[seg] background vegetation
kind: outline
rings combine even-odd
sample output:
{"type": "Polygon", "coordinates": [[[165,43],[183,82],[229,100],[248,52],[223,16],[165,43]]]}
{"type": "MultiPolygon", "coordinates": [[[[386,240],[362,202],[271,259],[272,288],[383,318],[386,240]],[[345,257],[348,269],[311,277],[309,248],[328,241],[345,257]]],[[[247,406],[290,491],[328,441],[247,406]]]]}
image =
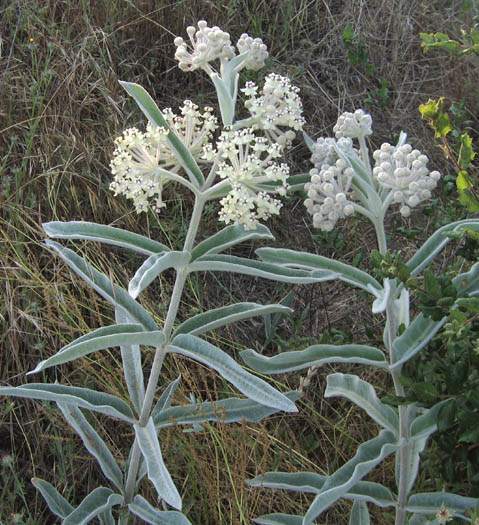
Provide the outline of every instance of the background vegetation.
{"type": "MultiPolygon", "coordinates": [[[[25,373],[65,344],[89,330],[112,323],[113,311],[44,247],[40,223],[52,220],[88,220],[122,227],[151,236],[173,247],[183,232],[190,197],[170,191],[164,214],[135,215],[129,203],[109,193],[111,141],[127,127],[144,125],[144,120],[117,80],[141,83],[162,107],[177,107],[186,98],[211,105],[215,91],[204,74],[184,74],[175,67],[173,39],[200,18],[220,26],[236,39],[244,32],[264,38],[271,55],[263,74],[273,71],[290,76],[301,89],[310,136],[330,135],[338,114],[362,107],[372,114],[377,142],[393,141],[404,128],[412,143],[431,157],[431,165],[446,176],[433,203],[407,220],[396,214],[388,228],[392,246],[405,250],[406,243],[420,242],[440,224],[466,216],[455,196],[453,166],[448,164],[417,107],[431,98],[445,97],[447,103],[455,102],[454,125],[459,131],[466,129],[476,142],[479,128],[478,56],[455,58],[442,51],[423,54],[419,33],[440,31],[455,37],[479,15],[479,4],[464,0],[275,0],[231,0],[217,1],[201,0],[9,0],[0,10],[0,384],[15,386],[25,382],[25,373]]],[[[174,428],[163,432],[165,460],[177,475],[175,483],[185,493],[185,511],[193,523],[218,524],[250,523],[251,518],[271,511],[301,513],[307,496],[247,488],[244,480],[266,470],[313,471],[327,475],[343,463],[358,444],[376,434],[368,419],[341,400],[326,401],[321,397],[329,367],[317,371],[301,403],[300,415],[277,415],[258,425],[211,424],[198,433],[186,433],[174,428]]],[[[184,313],[221,306],[233,296],[238,300],[283,299],[296,310],[291,318],[272,318],[270,324],[242,324],[216,333],[219,345],[233,353],[249,346],[271,353],[327,341],[380,341],[367,301],[338,282],[291,288],[237,276],[214,277],[206,273],[190,280],[188,302],[183,305],[184,313]]],[[[74,503],[104,480],[78,439],[52,407],[31,401],[2,398],[0,402],[0,523],[52,524],[52,516],[28,480],[35,475],[49,480],[74,503]]],[[[279,218],[269,224],[279,246],[303,249],[365,265],[367,249],[375,244],[371,227],[357,218],[328,236],[312,231],[301,200],[291,196],[279,218]]],[[[450,431],[431,445],[419,483],[421,490],[444,488],[479,497],[478,434],[459,444],[446,439],[450,431]],[[441,455],[448,447],[460,455],[447,469],[441,455]]],[[[477,354],[457,342],[455,350],[438,343],[410,379],[413,383],[451,384],[463,406],[477,407],[479,397],[461,399],[461,384],[478,391],[477,354]],[[455,361],[467,362],[467,379],[437,379],[455,361]]],[[[117,378],[118,356],[107,352],[83,359],[81,367],[62,366],[45,373],[46,379],[67,384],[99,386],[120,397],[125,387],[117,378]]],[[[183,381],[177,400],[206,399],[229,388],[199,365],[183,359],[172,359],[165,370],[171,379],[182,373],[183,381]]],[[[84,253],[116,282],[125,282],[133,262],[118,250],[84,244],[84,253]]],[[[98,417],[97,422],[117,458],[122,459],[131,437],[117,423],[98,417]]],[[[170,284],[167,273],[142,304],[161,319],[170,284]]],[[[310,170],[309,153],[302,141],[297,141],[289,160],[295,174],[310,170]]],[[[374,479],[393,486],[392,464],[374,471],[374,479]]],[[[342,503],[328,513],[325,523],[346,523],[342,503]]],[[[298,388],[299,374],[275,378],[279,387],[298,388]]],[[[464,261],[453,252],[446,253],[437,272],[464,261]]],[[[205,232],[217,229],[216,210],[212,208],[205,232]]],[[[450,422],[460,438],[465,418],[461,411],[459,420],[450,422]]],[[[377,377],[377,389],[386,396],[389,386],[377,377]]],[[[477,334],[479,327],[471,324],[470,334],[477,334]]],[[[432,395],[441,396],[440,385],[432,395]]]]}

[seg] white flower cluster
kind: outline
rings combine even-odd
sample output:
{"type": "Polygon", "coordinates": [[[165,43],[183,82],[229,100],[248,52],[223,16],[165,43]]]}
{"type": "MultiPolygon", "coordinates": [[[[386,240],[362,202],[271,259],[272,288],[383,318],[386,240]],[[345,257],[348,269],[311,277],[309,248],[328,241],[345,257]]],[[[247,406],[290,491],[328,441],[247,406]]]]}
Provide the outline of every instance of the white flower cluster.
{"type": "Polygon", "coordinates": [[[252,82],[247,82],[242,90],[248,98],[244,105],[255,119],[255,127],[264,130],[273,141],[285,145],[291,142],[296,135],[292,130],[301,130],[305,122],[302,112],[302,104],[299,94],[299,88],[292,86],[289,79],[280,75],[272,73],[266,77],[264,86],[259,96],[257,94],[258,87],[252,82]],[[284,132],[278,126],[292,128],[284,132]]]}
{"type": "Polygon", "coordinates": [[[372,134],[372,119],[370,115],[366,113],[361,109],[357,109],[354,113],[346,112],[339,117],[336,124],[333,129],[337,139],[338,138],[345,137],[356,138],[363,137],[372,134]]]}
{"type": "Polygon", "coordinates": [[[348,137],[343,137],[337,140],[330,137],[320,137],[311,147],[312,155],[310,159],[315,167],[320,170],[323,164],[333,165],[339,157],[336,148],[346,151],[353,150],[353,146],[352,139],[348,137]]]}
{"type": "Polygon", "coordinates": [[[405,144],[396,148],[385,142],[381,147],[372,154],[376,162],[373,174],[380,185],[391,190],[393,194],[393,200],[401,205],[400,212],[404,217],[409,216],[412,208],[431,197],[431,190],[435,188],[441,176],[438,171],[429,172],[427,167],[428,157],[415,149],[409,144],[405,144]]]}
{"type": "MultiPolygon", "coordinates": [[[[158,212],[164,205],[162,198],[162,190],[165,183],[170,180],[172,175],[181,170],[181,165],[167,143],[168,131],[161,127],[155,126],[149,123],[146,132],[142,132],[135,128],[131,128],[124,131],[123,135],[115,140],[115,149],[110,164],[111,172],[114,177],[110,187],[115,195],[121,194],[128,198],[133,199],[136,213],[147,211],[149,203],[153,202],[152,206],[158,212]]],[[[164,111],[164,115],[170,127],[198,161],[202,160],[203,151],[207,146],[217,125],[211,108],[205,108],[203,113],[199,113],[198,106],[187,100],[181,110],[181,116],[175,115],[169,108],[164,111]]]]}
{"type": "MultiPolygon", "coordinates": [[[[210,74],[212,70],[209,64],[218,59],[222,61],[226,61],[234,57],[236,54],[231,42],[230,35],[216,26],[210,28],[205,20],[198,21],[198,30],[192,26],[187,27],[187,31],[190,41],[190,46],[186,43],[182,37],[176,37],[174,43],[177,48],[175,53],[175,57],[179,62],[179,68],[184,71],[193,71],[197,69],[203,69],[210,74]]],[[[246,34],[242,34],[236,45],[240,54],[248,52],[248,56],[241,66],[252,70],[258,70],[264,66],[264,62],[268,55],[267,47],[260,38],[253,38],[246,34]]]]}
{"type": "Polygon", "coordinates": [[[247,69],[256,71],[260,69],[265,65],[265,61],[269,55],[267,47],[263,42],[261,38],[252,38],[244,32],[239,39],[236,45],[240,54],[248,52],[248,56],[243,66],[247,69]]]}
{"type": "Polygon", "coordinates": [[[186,42],[180,37],[175,38],[174,43],[177,48],[176,50],[175,57],[179,62],[179,68],[184,71],[192,71],[201,68],[209,69],[208,63],[218,59],[229,59],[235,56],[235,52],[228,33],[223,31],[218,26],[209,27],[206,21],[202,20],[198,22],[198,30],[193,26],[189,26],[186,30],[191,42],[191,51],[189,51],[186,42]]]}
{"type": "Polygon", "coordinates": [[[231,191],[220,202],[222,208],[219,214],[220,220],[226,223],[235,222],[243,224],[246,229],[255,229],[259,220],[267,220],[271,215],[277,215],[282,205],[279,199],[273,198],[270,193],[275,192],[281,195],[285,194],[288,188],[286,181],[289,175],[289,167],[285,164],[280,164],[274,161],[283,153],[280,144],[270,144],[265,137],[256,137],[252,128],[245,128],[238,131],[224,131],[218,141],[218,156],[220,160],[218,174],[223,178],[228,180],[231,185],[231,191]],[[279,182],[277,186],[270,187],[270,182],[279,182]]]}
{"type": "Polygon", "coordinates": [[[334,165],[323,164],[320,171],[316,167],[310,171],[311,177],[311,182],[304,185],[308,196],[304,203],[308,212],[313,216],[313,226],[327,232],[333,229],[338,219],[348,216],[354,213],[354,206],[351,201],[353,197],[351,189],[352,180],[354,173],[353,169],[342,159],[338,159],[334,165]]]}

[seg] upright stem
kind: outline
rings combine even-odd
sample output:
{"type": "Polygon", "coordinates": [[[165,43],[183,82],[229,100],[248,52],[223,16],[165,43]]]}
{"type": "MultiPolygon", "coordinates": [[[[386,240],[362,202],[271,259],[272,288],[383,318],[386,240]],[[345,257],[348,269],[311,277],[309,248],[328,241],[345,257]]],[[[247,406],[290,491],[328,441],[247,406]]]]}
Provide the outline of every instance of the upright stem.
{"type": "MultiPolygon", "coordinates": [[[[177,272],[174,286],[168,310],[163,329],[167,342],[156,349],[155,355],[150,374],[139,418],[138,425],[144,427],[148,423],[161,370],[167,350],[167,346],[174,324],[177,315],[182,294],[188,273],[187,268],[180,268],[177,272]]],[[[135,438],[130,461],[125,489],[125,504],[132,502],[141,457],[141,453],[137,439],[135,438]]],[[[201,196],[196,196],[193,210],[187,234],[185,239],[183,251],[190,252],[193,246],[198,229],[205,201],[201,196]]]]}

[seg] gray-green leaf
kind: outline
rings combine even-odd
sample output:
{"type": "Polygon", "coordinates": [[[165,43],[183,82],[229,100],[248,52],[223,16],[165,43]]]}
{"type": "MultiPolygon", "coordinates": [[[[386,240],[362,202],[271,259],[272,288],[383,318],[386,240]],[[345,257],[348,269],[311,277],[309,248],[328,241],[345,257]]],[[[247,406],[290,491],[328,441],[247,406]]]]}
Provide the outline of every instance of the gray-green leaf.
{"type": "Polygon", "coordinates": [[[154,507],[140,495],[136,495],[132,503],[128,505],[129,510],[134,514],[152,525],[191,525],[191,523],[184,514],[176,511],[162,511],[154,507]]]}
{"type": "Polygon", "coordinates": [[[39,478],[32,478],[31,482],[37,490],[39,490],[48,505],[49,508],[53,513],[61,518],[66,518],[74,509],[66,499],[48,482],[39,478]]]}
{"type": "Polygon", "coordinates": [[[91,520],[106,510],[123,503],[123,496],[114,493],[111,489],[104,487],[98,487],[88,494],[76,509],[63,520],[63,525],[86,525],[91,520]]]}

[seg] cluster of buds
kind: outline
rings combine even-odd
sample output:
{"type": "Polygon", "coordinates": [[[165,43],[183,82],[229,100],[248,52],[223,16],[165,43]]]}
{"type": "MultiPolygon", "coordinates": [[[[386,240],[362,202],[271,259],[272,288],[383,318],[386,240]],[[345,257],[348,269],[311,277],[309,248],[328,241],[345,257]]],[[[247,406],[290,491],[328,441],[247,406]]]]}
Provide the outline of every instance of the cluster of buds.
{"type": "Polygon", "coordinates": [[[429,172],[427,167],[428,157],[417,150],[413,150],[410,144],[405,144],[396,148],[388,143],[384,143],[381,148],[373,153],[376,164],[373,170],[373,175],[382,187],[389,189],[393,192],[393,201],[400,204],[400,213],[405,217],[409,216],[412,208],[431,197],[431,190],[435,188],[441,176],[438,171],[429,172]]]}
{"type": "Polygon", "coordinates": [[[257,96],[258,87],[252,82],[247,82],[242,90],[248,98],[245,102],[245,106],[253,117],[255,127],[262,129],[275,142],[285,145],[291,142],[295,136],[294,130],[301,130],[305,122],[302,112],[302,104],[299,95],[299,89],[291,84],[289,78],[273,73],[266,77],[263,89],[257,96]],[[280,127],[293,128],[283,132],[280,127]]]}
{"type": "MultiPolygon", "coordinates": [[[[136,212],[139,213],[147,210],[150,203],[157,212],[164,206],[162,199],[162,191],[165,183],[181,170],[181,165],[169,146],[167,142],[168,130],[148,123],[146,132],[142,132],[135,128],[131,128],[124,131],[123,135],[115,140],[115,148],[110,165],[113,178],[110,188],[116,195],[120,194],[133,200],[136,212]]],[[[212,138],[212,132],[217,128],[216,119],[212,114],[211,108],[205,108],[203,113],[199,113],[198,106],[187,100],[181,110],[181,115],[175,115],[169,108],[164,111],[165,118],[171,128],[198,161],[202,160],[203,152],[212,138]]]]}
{"type": "Polygon", "coordinates": [[[281,201],[271,196],[272,192],[284,195],[288,188],[286,181],[289,175],[289,169],[287,164],[274,162],[282,153],[282,147],[277,143],[272,145],[263,137],[256,137],[252,128],[247,128],[237,131],[224,131],[221,135],[218,142],[218,157],[220,161],[218,171],[220,177],[229,181],[232,190],[220,202],[222,208],[219,214],[220,220],[226,223],[235,222],[243,224],[246,229],[254,229],[259,221],[268,219],[271,215],[277,215],[282,205],[281,201]],[[279,184],[271,187],[271,182],[279,184]]]}
{"type": "Polygon", "coordinates": [[[177,48],[176,50],[175,57],[179,62],[179,68],[184,71],[191,71],[202,68],[209,71],[209,63],[217,59],[229,59],[235,56],[235,52],[228,33],[223,31],[218,26],[210,27],[209,28],[206,21],[202,20],[198,22],[198,30],[192,26],[187,27],[187,33],[190,39],[191,47],[190,52],[186,43],[180,36],[175,38],[174,43],[177,48]]]}
{"type": "Polygon", "coordinates": [[[352,139],[348,137],[342,137],[337,140],[330,137],[320,137],[311,147],[312,155],[310,159],[315,168],[320,169],[324,164],[333,165],[339,157],[337,151],[338,148],[345,151],[353,150],[353,146],[352,139]]]}
{"type": "MultiPolygon", "coordinates": [[[[176,47],[175,57],[179,63],[179,68],[184,71],[192,71],[203,68],[209,75],[213,72],[210,63],[218,59],[222,62],[228,61],[236,55],[234,48],[231,42],[230,35],[216,26],[210,28],[205,20],[200,20],[198,24],[198,29],[192,26],[187,27],[187,31],[190,41],[189,47],[182,37],[176,37],[174,43],[176,47]]],[[[242,34],[236,45],[240,54],[248,53],[247,59],[240,66],[256,71],[263,67],[268,54],[267,47],[260,38],[253,38],[246,34],[242,34]]]]}
{"type": "Polygon", "coordinates": [[[313,226],[327,232],[331,231],[339,219],[353,214],[355,210],[352,201],[353,195],[351,189],[352,180],[354,175],[353,169],[342,159],[338,159],[334,165],[324,164],[319,172],[318,168],[314,168],[310,171],[311,177],[311,182],[304,185],[308,196],[304,203],[308,211],[313,216],[313,226]]]}
{"type": "Polygon", "coordinates": [[[361,109],[357,109],[354,113],[346,112],[339,117],[336,124],[333,129],[336,138],[346,137],[355,138],[363,137],[372,134],[372,119],[370,115],[366,113],[361,109]]]}

